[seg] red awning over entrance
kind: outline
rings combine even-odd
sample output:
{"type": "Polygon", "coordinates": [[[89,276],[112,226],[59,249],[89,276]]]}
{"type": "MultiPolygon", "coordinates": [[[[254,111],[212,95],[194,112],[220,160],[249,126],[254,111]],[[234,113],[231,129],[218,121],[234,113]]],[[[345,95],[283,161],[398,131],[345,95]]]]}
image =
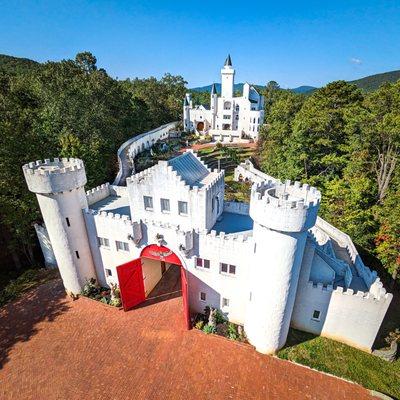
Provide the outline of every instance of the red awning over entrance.
{"type": "Polygon", "coordinates": [[[163,246],[159,246],[154,244],[146,247],[145,247],[141,253],[141,257],[144,257],[156,260],[158,260],[178,265],[182,265],[180,259],[168,248],[163,246]]]}

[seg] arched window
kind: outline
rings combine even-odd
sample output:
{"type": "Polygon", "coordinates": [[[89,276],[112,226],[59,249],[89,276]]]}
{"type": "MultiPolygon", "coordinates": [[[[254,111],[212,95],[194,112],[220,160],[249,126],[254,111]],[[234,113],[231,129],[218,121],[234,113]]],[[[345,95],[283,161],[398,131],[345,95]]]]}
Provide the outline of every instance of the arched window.
{"type": "Polygon", "coordinates": [[[224,103],[224,110],[230,110],[231,108],[231,102],[227,101],[225,102],[224,103]]]}
{"type": "Polygon", "coordinates": [[[239,105],[236,105],[236,112],[239,112],[240,110],[240,109],[239,105]]]}
{"type": "Polygon", "coordinates": [[[219,195],[216,195],[213,200],[213,205],[212,210],[216,212],[216,215],[218,215],[220,210],[220,202],[218,196],[219,195]]]}

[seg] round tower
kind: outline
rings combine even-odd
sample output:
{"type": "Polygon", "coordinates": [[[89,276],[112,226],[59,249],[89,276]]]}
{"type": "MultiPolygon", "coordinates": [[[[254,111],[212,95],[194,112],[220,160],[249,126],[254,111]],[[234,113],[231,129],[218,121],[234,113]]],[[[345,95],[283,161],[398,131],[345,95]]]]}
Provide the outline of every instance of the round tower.
{"type": "Polygon", "coordinates": [[[84,186],[87,181],[83,161],[78,159],[70,158],[59,159],[55,158],[53,162],[49,160],[32,162],[23,166],[23,171],[29,190],[36,193],[40,208],[49,236],[64,285],[67,293],[75,295],[80,293],[86,279],[95,278],[96,276],[82,210],[88,207],[84,186]]]}
{"type": "Polygon", "coordinates": [[[246,313],[245,330],[251,344],[255,346],[258,351],[267,354],[274,353],[285,344],[288,332],[297,289],[299,276],[307,235],[307,230],[315,224],[320,203],[321,193],[308,185],[301,186],[299,182],[292,184],[288,180],[284,183],[268,181],[260,184],[253,184],[250,203],[250,215],[254,222],[253,234],[254,244],[254,251],[250,273],[250,294],[246,313]]]}

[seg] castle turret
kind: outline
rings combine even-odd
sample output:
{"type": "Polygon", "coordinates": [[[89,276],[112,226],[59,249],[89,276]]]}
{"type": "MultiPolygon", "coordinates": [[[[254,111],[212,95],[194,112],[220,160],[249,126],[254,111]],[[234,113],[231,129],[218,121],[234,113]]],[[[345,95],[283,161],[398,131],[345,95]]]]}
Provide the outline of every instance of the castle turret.
{"type": "Polygon", "coordinates": [[[212,129],[216,129],[216,125],[217,111],[218,96],[215,83],[213,83],[211,90],[210,108],[211,112],[211,127],[212,129]]]}
{"type": "Polygon", "coordinates": [[[221,70],[221,97],[226,98],[233,98],[234,80],[235,70],[233,69],[230,55],[228,55],[227,60],[226,58],[224,66],[221,70]]]}
{"type": "Polygon", "coordinates": [[[191,108],[190,101],[191,103],[190,95],[191,94],[187,93],[184,99],[183,110],[183,122],[184,130],[187,132],[191,131],[190,120],[190,106],[191,108]]]}
{"type": "Polygon", "coordinates": [[[67,293],[75,295],[80,293],[82,287],[87,279],[96,277],[82,210],[88,207],[84,186],[87,181],[83,161],[78,159],[70,158],[59,159],[55,158],[53,162],[49,160],[32,162],[23,166],[23,170],[29,190],[36,193],[41,211],[49,236],[64,285],[67,293]]]}
{"type": "Polygon", "coordinates": [[[258,351],[267,354],[276,352],[285,344],[288,332],[297,289],[299,276],[307,235],[307,230],[315,224],[320,202],[320,192],[314,188],[307,185],[300,186],[299,182],[274,183],[270,181],[253,185],[250,204],[250,215],[254,221],[253,236],[255,244],[250,274],[250,295],[246,313],[245,329],[250,343],[254,345],[258,351]]]}

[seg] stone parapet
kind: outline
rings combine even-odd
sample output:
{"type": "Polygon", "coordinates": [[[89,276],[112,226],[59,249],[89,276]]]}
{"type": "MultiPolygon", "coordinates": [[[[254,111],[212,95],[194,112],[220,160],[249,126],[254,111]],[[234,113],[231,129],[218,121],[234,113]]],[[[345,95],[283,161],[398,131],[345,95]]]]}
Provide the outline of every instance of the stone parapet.
{"type": "Polygon", "coordinates": [[[35,193],[47,194],[64,192],[83,187],[87,182],[84,165],[82,160],[74,158],[54,158],[54,160],[46,159],[43,161],[40,160],[26,164],[22,167],[29,190],[35,193]]]}

